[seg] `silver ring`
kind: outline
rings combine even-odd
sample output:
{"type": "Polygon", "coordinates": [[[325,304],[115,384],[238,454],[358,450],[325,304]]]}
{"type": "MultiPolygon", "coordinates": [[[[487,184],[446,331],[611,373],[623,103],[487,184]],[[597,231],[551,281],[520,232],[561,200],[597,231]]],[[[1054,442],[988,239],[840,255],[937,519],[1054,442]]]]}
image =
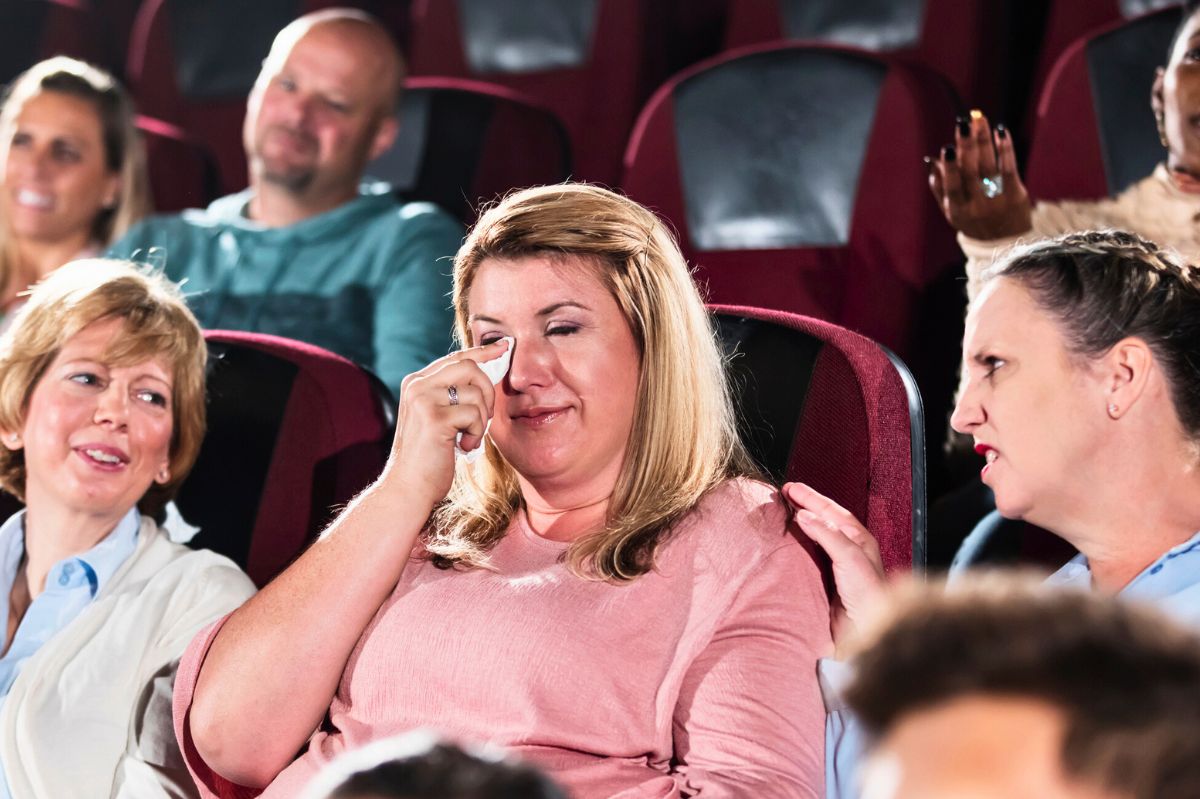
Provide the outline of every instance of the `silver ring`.
{"type": "Polygon", "coordinates": [[[982,190],[985,197],[989,199],[993,199],[1001,195],[1004,190],[1004,183],[1002,175],[998,173],[994,175],[983,177],[981,181],[982,190]]]}
{"type": "Polygon", "coordinates": [[[449,403],[451,406],[455,406],[459,404],[458,394],[456,386],[451,385],[447,388],[449,399],[449,403]]]}

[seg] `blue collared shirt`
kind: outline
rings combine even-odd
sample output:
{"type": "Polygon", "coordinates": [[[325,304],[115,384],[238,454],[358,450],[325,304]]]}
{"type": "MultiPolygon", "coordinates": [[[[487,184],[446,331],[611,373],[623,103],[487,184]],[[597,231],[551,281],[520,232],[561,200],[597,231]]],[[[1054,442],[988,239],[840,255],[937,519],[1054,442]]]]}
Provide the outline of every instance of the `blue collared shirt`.
{"type": "MultiPolygon", "coordinates": [[[[1144,570],[1118,593],[1122,597],[1155,605],[1181,623],[1200,631],[1200,531],[1188,540],[1170,549],[1144,570]]],[[[866,735],[860,725],[841,702],[842,689],[854,675],[850,664],[823,658],[818,665],[827,710],[826,731],[826,799],[844,799],[858,795],[857,771],[867,747],[866,735]]],[[[1047,579],[1048,583],[1091,591],[1093,580],[1087,558],[1081,552],[1047,579]]],[[[970,570],[951,575],[954,580],[962,579],[970,570]]]]}
{"type": "MultiPolygon", "coordinates": [[[[1170,549],[1140,573],[1119,592],[1120,596],[1155,605],[1180,622],[1194,628],[1200,629],[1200,531],[1190,539],[1170,549]]],[[[1092,588],[1092,576],[1086,556],[1079,554],[1047,579],[1052,584],[1088,589],[1092,588]]]]}
{"type": "MultiPolygon", "coordinates": [[[[0,659],[0,710],[22,667],[49,639],[68,625],[92,602],[106,583],[135,550],[141,519],[135,507],[129,511],[108,535],[88,551],[59,560],[49,571],[43,592],[31,603],[20,623],[9,648],[0,659]]],[[[7,623],[10,593],[25,549],[24,511],[14,515],[0,527],[0,619],[7,623]]],[[[0,779],[0,799],[9,799],[10,795],[6,779],[0,779]]],[[[0,777],[4,774],[0,762],[0,777]]]]}

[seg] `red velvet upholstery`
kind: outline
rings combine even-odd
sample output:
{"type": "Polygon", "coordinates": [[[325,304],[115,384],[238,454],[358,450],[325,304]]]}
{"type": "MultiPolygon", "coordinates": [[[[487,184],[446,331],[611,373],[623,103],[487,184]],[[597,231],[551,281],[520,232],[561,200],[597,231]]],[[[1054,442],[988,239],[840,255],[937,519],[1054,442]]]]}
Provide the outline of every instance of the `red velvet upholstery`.
{"type": "MultiPolygon", "coordinates": [[[[1041,96],[1057,61],[1073,43],[1103,27],[1109,27],[1126,19],[1118,0],[1051,0],[1047,16],[1033,84],[1035,98],[1041,96]]],[[[1168,1],[1159,5],[1168,5],[1168,1]]]]}
{"type": "MultiPolygon", "coordinates": [[[[996,66],[1004,62],[1003,27],[1003,3],[998,0],[925,0],[924,13],[918,41],[911,46],[888,51],[891,55],[926,65],[948,78],[968,105],[988,108],[995,107],[999,103],[1004,71],[996,66]]],[[[729,0],[725,48],[736,48],[752,44],[783,41],[786,37],[779,0],[729,0]]],[[[846,0],[806,0],[811,3],[846,7],[846,0]]]]}
{"type": "Polygon", "coordinates": [[[424,200],[437,203],[467,223],[472,223],[481,204],[497,198],[515,188],[561,182],[571,174],[570,141],[562,122],[552,113],[510,89],[480,82],[453,78],[408,78],[400,112],[401,130],[393,149],[417,147],[418,174],[405,179],[387,169],[396,153],[386,153],[366,168],[369,175],[388,180],[406,200],[424,200]]]}
{"type": "Polygon", "coordinates": [[[473,78],[510,87],[544,105],[563,120],[571,137],[575,158],[573,178],[614,184],[619,174],[622,150],[639,106],[651,87],[650,64],[655,55],[646,39],[654,0],[598,0],[593,34],[587,59],[581,66],[523,73],[493,72],[478,74],[472,71],[464,50],[457,0],[414,0],[410,65],[412,75],[437,75],[473,78]]]}
{"type": "MultiPolygon", "coordinates": [[[[748,319],[794,331],[820,342],[813,357],[790,358],[787,351],[768,353],[768,362],[780,369],[809,369],[807,388],[795,401],[803,404],[794,431],[782,430],[782,419],[766,419],[777,435],[792,437],[784,478],[805,482],[852,512],[877,538],[888,570],[911,568],[915,551],[917,567],[923,567],[925,502],[921,404],[915,386],[903,365],[897,365],[875,342],[838,326],[792,313],[718,304],[710,308],[718,318],[748,319]]],[[[750,380],[767,381],[769,375],[752,373],[750,380]]],[[[757,346],[751,337],[738,346],[757,346]]]]}
{"type": "Polygon", "coordinates": [[[186,208],[204,207],[219,195],[220,185],[215,162],[206,149],[178,127],[150,117],[138,116],[137,126],[143,137],[155,210],[161,213],[181,211],[186,208]]]}
{"type": "Polygon", "coordinates": [[[1167,9],[1130,20],[1119,20],[1081,37],[1065,50],[1049,74],[1037,105],[1032,139],[1025,172],[1028,191],[1036,200],[1095,199],[1118,193],[1134,179],[1147,175],[1163,153],[1157,142],[1150,102],[1154,66],[1167,61],[1167,42],[1179,16],[1177,9],[1167,9]],[[1113,49],[1124,50],[1131,62],[1114,64],[1113,49]],[[1101,109],[1106,102],[1111,110],[1106,124],[1101,109]],[[1116,76],[1097,74],[1107,66],[1116,76]]]}
{"type": "Polygon", "coordinates": [[[390,447],[394,405],[385,388],[366,371],[335,354],[307,344],[269,335],[211,330],[205,334],[210,346],[209,431],[196,466],[177,501],[186,519],[203,528],[193,544],[215,548],[236,559],[260,587],[281,571],[328,523],[339,509],[379,474],[390,447]],[[266,462],[265,474],[254,467],[266,462]]]}
{"type": "MultiPolygon", "coordinates": [[[[937,151],[956,112],[951,90],[937,76],[917,67],[903,65],[864,51],[823,45],[766,45],[724,54],[682,72],[658,90],[641,113],[626,152],[622,186],[630,197],[649,206],[668,220],[678,232],[686,257],[696,264],[696,277],[707,286],[710,301],[780,309],[814,316],[854,329],[909,358],[913,351],[913,333],[918,303],[924,289],[961,259],[952,235],[928,191],[923,156],[937,151]],[[886,67],[854,200],[846,246],[815,246],[774,249],[698,251],[689,225],[676,132],[674,100],[678,88],[691,78],[762,53],[787,53],[797,51],[829,54],[832,59],[860,59],[886,67]]],[[[841,131],[818,125],[818,136],[804,147],[840,147],[841,131]]],[[[822,119],[828,108],[780,108],[783,119],[822,119]]],[[[736,120],[735,108],[726,116],[736,120]]]]}

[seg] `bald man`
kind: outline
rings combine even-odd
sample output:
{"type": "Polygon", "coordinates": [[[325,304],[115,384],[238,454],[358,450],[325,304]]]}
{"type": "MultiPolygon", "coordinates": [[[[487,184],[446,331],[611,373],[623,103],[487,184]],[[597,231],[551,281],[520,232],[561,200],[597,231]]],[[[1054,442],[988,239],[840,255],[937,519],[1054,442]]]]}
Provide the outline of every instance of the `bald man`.
{"type": "Polygon", "coordinates": [[[429,203],[399,204],[386,183],[362,181],[365,165],[392,145],[398,129],[395,113],[404,75],[404,63],[389,34],[369,15],[350,9],[332,9],[300,17],[278,33],[249,98],[243,136],[249,167],[249,189],[214,201],[207,209],[151,218],[133,229],[112,249],[115,256],[128,257],[162,247],[168,276],[185,282],[189,300],[203,327],[264,332],[302,340],[330,349],[375,371],[394,392],[404,376],[447,352],[451,327],[449,263],[463,236],[458,223],[429,203]]]}

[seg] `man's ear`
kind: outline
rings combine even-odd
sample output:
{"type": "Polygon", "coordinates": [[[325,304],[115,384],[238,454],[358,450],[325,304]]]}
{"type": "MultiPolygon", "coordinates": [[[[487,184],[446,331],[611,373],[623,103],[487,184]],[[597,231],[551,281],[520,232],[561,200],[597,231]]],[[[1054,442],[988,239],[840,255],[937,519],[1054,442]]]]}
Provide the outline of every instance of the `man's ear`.
{"type": "Polygon", "coordinates": [[[389,149],[394,143],[398,134],[400,125],[397,114],[390,114],[380,123],[370,150],[370,160],[377,158],[389,149]]]}

